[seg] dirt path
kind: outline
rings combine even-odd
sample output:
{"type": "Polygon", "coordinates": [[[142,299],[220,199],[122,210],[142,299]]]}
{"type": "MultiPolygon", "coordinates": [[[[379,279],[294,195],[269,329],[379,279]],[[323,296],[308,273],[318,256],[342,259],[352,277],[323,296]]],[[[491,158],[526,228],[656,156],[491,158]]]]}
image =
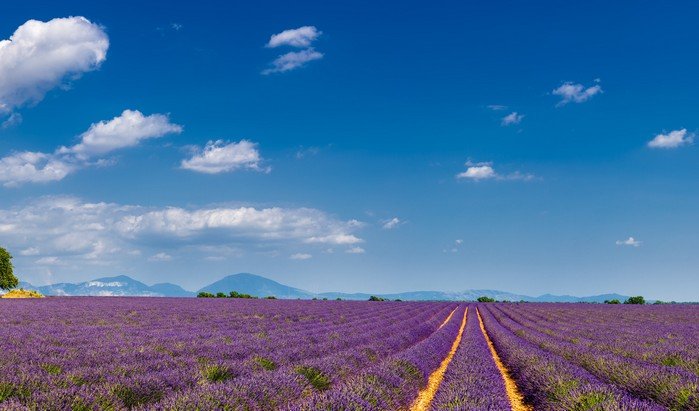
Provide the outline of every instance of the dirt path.
{"type": "MultiPolygon", "coordinates": [[[[426,387],[422,390],[420,392],[409,410],[413,411],[427,411],[443,379],[448,366],[452,360],[460,344],[466,323],[468,308],[463,312],[464,313],[459,331],[455,339],[449,352],[440,365],[430,376],[426,387]]],[[[445,323],[451,318],[454,312],[452,312],[445,323]]]]}
{"type": "Polygon", "coordinates": [[[515,382],[510,375],[508,370],[502,362],[486,330],[478,309],[476,309],[481,330],[486,340],[494,360],[500,372],[505,384],[506,392],[510,402],[512,411],[533,411],[534,408],[524,403],[524,399],[515,382]]]}
{"type": "Polygon", "coordinates": [[[448,316],[438,328],[439,329],[440,329],[446,325],[452,317],[454,313],[457,309],[458,307],[453,310],[452,311],[448,316]]]}

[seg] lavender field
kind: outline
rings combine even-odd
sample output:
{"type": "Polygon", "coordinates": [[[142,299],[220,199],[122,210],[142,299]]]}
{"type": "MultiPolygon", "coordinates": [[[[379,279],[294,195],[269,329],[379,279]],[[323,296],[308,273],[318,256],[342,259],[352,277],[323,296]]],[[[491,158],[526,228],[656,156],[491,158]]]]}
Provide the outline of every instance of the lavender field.
{"type": "Polygon", "coordinates": [[[220,299],[116,298],[76,298],[0,301],[0,409],[23,410],[161,409],[166,410],[411,410],[699,410],[699,306],[683,305],[644,306],[577,304],[305,301],[220,299]]]}

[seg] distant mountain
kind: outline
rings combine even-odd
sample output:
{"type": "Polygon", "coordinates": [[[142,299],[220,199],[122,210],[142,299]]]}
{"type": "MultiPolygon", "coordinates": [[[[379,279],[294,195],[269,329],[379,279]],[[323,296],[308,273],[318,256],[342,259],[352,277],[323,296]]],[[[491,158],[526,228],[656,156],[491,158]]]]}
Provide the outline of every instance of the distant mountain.
{"type": "Polygon", "coordinates": [[[230,275],[220,280],[200,289],[199,292],[205,291],[213,293],[222,292],[227,294],[231,291],[262,297],[269,296],[274,296],[278,298],[289,299],[301,298],[305,299],[314,297],[314,294],[303,290],[287,286],[261,276],[248,273],[240,273],[238,274],[230,275]]]}
{"type": "MultiPolygon", "coordinates": [[[[164,297],[193,297],[197,293],[185,290],[177,285],[169,283],[154,284],[150,286],[126,276],[113,276],[75,284],[69,283],[62,283],[45,286],[34,286],[25,282],[20,283],[20,288],[33,289],[49,296],[141,296],[164,297]]],[[[282,284],[264,277],[248,273],[240,273],[225,277],[199,290],[213,293],[222,292],[228,294],[231,290],[260,297],[273,296],[283,299],[304,299],[319,298],[353,300],[366,300],[373,294],[363,293],[342,293],[338,292],[314,293],[282,284]]],[[[428,291],[419,291],[385,294],[374,294],[380,297],[393,300],[397,299],[408,301],[442,300],[447,301],[473,301],[482,295],[501,301],[556,302],[594,302],[601,303],[610,299],[626,300],[628,296],[617,294],[606,294],[582,297],[546,294],[536,297],[510,293],[497,290],[472,289],[458,292],[428,291]]]]}
{"type": "Polygon", "coordinates": [[[61,283],[44,286],[35,286],[24,282],[20,284],[20,287],[28,289],[34,289],[47,296],[120,296],[177,297],[190,297],[195,295],[194,293],[187,291],[176,285],[167,283],[150,286],[126,276],[121,276],[100,278],[90,281],[75,284],[71,283],[61,283]]]}

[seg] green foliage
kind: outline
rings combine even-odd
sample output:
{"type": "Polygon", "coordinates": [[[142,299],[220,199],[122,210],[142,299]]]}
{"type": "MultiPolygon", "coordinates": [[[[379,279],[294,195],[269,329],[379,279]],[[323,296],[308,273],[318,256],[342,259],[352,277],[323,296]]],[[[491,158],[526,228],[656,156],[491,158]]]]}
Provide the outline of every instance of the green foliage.
{"type": "Polygon", "coordinates": [[[386,301],[385,299],[377,296],[372,295],[372,296],[369,297],[368,301],[386,301]]]}
{"type": "Polygon", "coordinates": [[[630,304],[641,305],[645,304],[645,300],[643,296],[632,296],[634,297],[630,297],[623,303],[626,304],[630,304]]]}
{"type": "Polygon", "coordinates": [[[479,302],[486,303],[491,302],[495,302],[496,300],[492,298],[485,296],[481,296],[477,298],[478,303],[479,302]]]}
{"type": "Polygon", "coordinates": [[[400,299],[396,299],[393,301],[398,302],[402,302],[402,300],[400,299]]]}
{"type": "Polygon", "coordinates": [[[659,305],[666,304],[666,303],[660,300],[655,300],[653,304],[655,305],[659,305]]]}
{"type": "Polygon", "coordinates": [[[607,304],[619,304],[621,303],[620,300],[616,299],[613,299],[609,300],[605,300],[604,303],[607,304]]]}
{"type": "Polygon", "coordinates": [[[231,298],[238,298],[249,299],[253,299],[258,298],[249,294],[238,293],[237,291],[231,291],[228,297],[231,298]]]}
{"type": "Polygon", "coordinates": [[[119,386],[114,389],[114,395],[119,398],[128,409],[131,409],[140,405],[157,402],[162,399],[163,393],[158,390],[152,390],[144,389],[141,387],[134,389],[130,387],[123,386],[119,386]]]}
{"type": "Polygon", "coordinates": [[[57,375],[61,373],[62,369],[59,365],[47,363],[41,366],[48,373],[53,375],[57,375]]]}
{"type": "Polygon", "coordinates": [[[254,362],[263,369],[269,371],[276,370],[277,366],[275,362],[267,358],[261,357],[254,357],[254,362]]]}
{"type": "Polygon", "coordinates": [[[265,298],[265,299],[274,300],[278,299],[274,296],[268,296],[266,297],[265,298]]]}
{"type": "Polygon", "coordinates": [[[227,298],[227,295],[225,293],[221,292],[217,292],[216,294],[216,298],[227,298]]]}
{"type": "Polygon", "coordinates": [[[322,373],[319,369],[313,367],[305,366],[299,366],[294,369],[300,375],[304,376],[313,387],[318,390],[321,391],[328,389],[331,383],[330,378],[322,373]]]}
{"type": "Polygon", "coordinates": [[[336,297],[336,301],[342,301],[342,298],[338,297],[337,299],[336,297]]]}
{"type": "Polygon", "coordinates": [[[203,291],[198,293],[197,298],[214,298],[215,296],[215,295],[209,292],[208,292],[203,291]]]}
{"type": "Polygon", "coordinates": [[[211,364],[213,365],[204,365],[202,368],[202,374],[206,381],[213,382],[213,383],[220,382],[233,378],[234,375],[228,367],[221,365],[211,364]]]}
{"type": "Polygon", "coordinates": [[[0,246],[0,289],[7,290],[13,289],[18,286],[19,282],[16,276],[14,275],[12,261],[11,263],[12,255],[5,249],[0,246]]]}

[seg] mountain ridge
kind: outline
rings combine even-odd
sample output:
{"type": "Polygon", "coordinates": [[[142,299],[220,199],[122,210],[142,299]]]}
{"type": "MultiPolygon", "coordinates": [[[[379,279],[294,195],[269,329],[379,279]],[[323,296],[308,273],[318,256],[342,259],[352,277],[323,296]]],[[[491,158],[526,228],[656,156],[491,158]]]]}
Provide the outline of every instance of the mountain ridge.
{"type": "Polygon", "coordinates": [[[613,299],[625,300],[628,296],[612,293],[581,297],[566,295],[545,294],[535,297],[498,290],[484,289],[471,289],[460,291],[414,291],[380,294],[331,292],[315,293],[283,284],[265,277],[249,273],[240,273],[227,276],[200,289],[196,292],[186,290],[178,285],[170,283],[161,283],[148,285],[125,275],[98,278],[93,280],[77,283],[60,283],[43,286],[34,286],[26,282],[19,283],[21,288],[34,289],[48,296],[134,296],[157,297],[195,297],[196,293],[204,291],[213,293],[222,292],[228,294],[231,290],[260,297],[273,296],[283,299],[304,299],[319,298],[353,300],[366,300],[372,295],[394,300],[445,300],[449,301],[466,300],[475,300],[482,295],[499,300],[538,302],[600,302],[613,299]]]}

